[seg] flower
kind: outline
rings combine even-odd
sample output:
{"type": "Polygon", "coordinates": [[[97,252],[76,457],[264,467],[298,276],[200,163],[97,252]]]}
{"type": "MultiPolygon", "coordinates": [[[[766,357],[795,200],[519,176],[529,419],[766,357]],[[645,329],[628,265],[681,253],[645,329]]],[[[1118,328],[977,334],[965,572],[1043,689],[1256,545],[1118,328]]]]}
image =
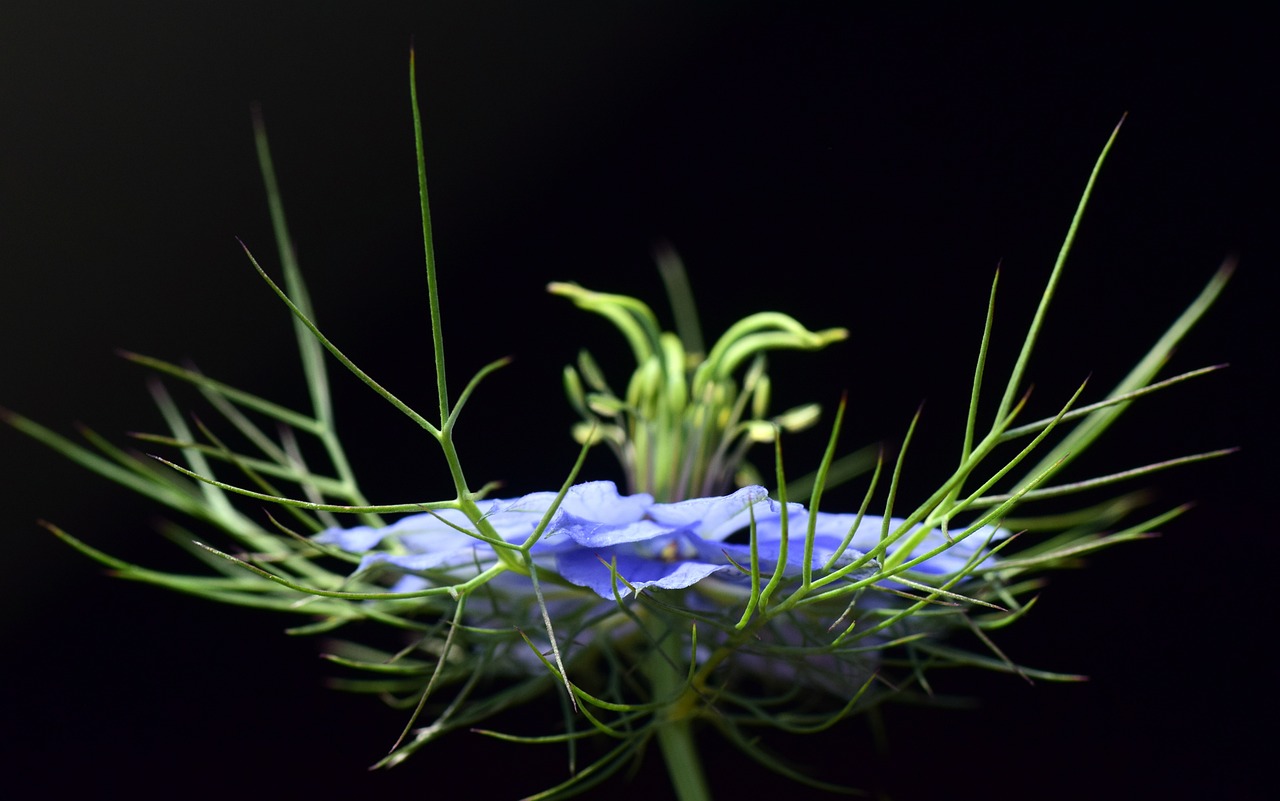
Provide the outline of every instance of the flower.
{"type": "MultiPolygon", "coordinates": [[[[761,573],[774,574],[782,557],[783,508],[760,486],[749,486],[725,496],[690,499],[673,503],[655,503],[650,494],[621,495],[613,481],[595,481],[571,486],[531,554],[541,566],[551,569],[568,583],[588,589],[607,599],[648,588],[682,590],[709,578],[730,582],[746,581],[745,567],[750,564],[749,531],[754,524],[761,573]]],[[[393,589],[400,593],[429,586],[422,573],[445,572],[453,579],[463,570],[472,574],[496,562],[497,554],[460,510],[449,510],[408,516],[387,527],[332,528],[318,534],[314,540],[364,555],[357,572],[364,573],[384,564],[405,573],[393,589]]],[[[848,566],[879,544],[884,518],[818,512],[815,516],[811,569],[848,566]]],[[[989,541],[1007,533],[988,525],[955,542],[936,529],[921,536],[915,530],[897,541],[912,543],[911,559],[949,543],[948,549],[911,568],[917,572],[941,576],[961,570],[989,541]]],[[[478,501],[477,506],[503,541],[515,545],[527,540],[555,501],[555,492],[538,492],[514,499],[478,501]]],[[[784,578],[800,575],[810,515],[801,504],[787,504],[788,539],[784,578]]],[[[865,578],[878,565],[870,560],[865,571],[853,573],[852,578],[865,578]]],[[[889,519],[889,530],[900,528],[904,520],[889,519]]]]}

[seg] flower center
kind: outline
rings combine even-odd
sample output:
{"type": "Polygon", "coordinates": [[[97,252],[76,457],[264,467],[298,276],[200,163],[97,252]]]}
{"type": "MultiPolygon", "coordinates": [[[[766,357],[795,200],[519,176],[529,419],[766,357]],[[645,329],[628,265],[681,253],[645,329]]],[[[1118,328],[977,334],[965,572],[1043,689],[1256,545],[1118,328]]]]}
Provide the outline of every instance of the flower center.
{"type": "Polygon", "coordinates": [[[642,557],[666,563],[672,563],[693,558],[698,555],[697,549],[685,538],[677,535],[636,543],[637,550],[642,557]]]}

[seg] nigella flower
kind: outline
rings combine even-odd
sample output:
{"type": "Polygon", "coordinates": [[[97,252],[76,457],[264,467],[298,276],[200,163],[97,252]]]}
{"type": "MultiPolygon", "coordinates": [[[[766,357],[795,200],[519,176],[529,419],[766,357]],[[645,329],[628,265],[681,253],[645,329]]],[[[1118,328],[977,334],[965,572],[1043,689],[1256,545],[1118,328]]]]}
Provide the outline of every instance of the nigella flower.
{"type": "MultiPolygon", "coordinates": [[[[771,574],[778,570],[782,555],[783,508],[760,486],[748,486],[726,496],[691,499],[674,503],[656,503],[649,494],[621,495],[612,481],[593,481],[571,487],[532,552],[537,562],[573,585],[590,589],[602,598],[625,597],[635,589],[683,590],[711,577],[728,582],[745,580],[744,566],[750,565],[750,530],[754,526],[761,572],[771,574]]],[[[476,571],[496,562],[494,547],[471,533],[472,527],[460,510],[445,510],[409,516],[385,528],[326,529],[315,541],[364,555],[357,572],[364,573],[384,564],[405,574],[393,589],[398,592],[412,591],[428,585],[424,574],[446,572],[456,580],[459,571],[476,571]]],[[[820,513],[815,516],[811,568],[840,567],[863,558],[881,540],[883,517],[820,513]]],[[[555,493],[537,492],[520,498],[477,502],[490,525],[506,543],[525,542],[554,502],[555,493]]],[[[988,526],[954,543],[936,529],[921,537],[912,532],[899,541],[912,541],[911,559],[949,543],[950,548],[912,568],[918,572],[943,576],[961,570],[985,543],[1005,533],[988,526]]],[[[800,575],[810,515],[802,505],[789,503],[786,510],[789,535],[783,578],[800,575]]],[[[902,520],[890,519],[890,531],[902,526],[902,520]]]]}
{"type": "MultiPolygon", "coordinates": [[[[931,527],[985,509],[990,519],[1021,517],[1020,505],[1152,472],[1172,461],[1064,485],[1053,480],[1057,471],[1106,429],[1134,398],[1214,368],[1154,382],[1174,346],[1219,293],[1231,270],[1225,267],[1125,380],[1099,402],[1082,408],[1073,395],[1055,416],[1018,424],[1025,370],[1064,261],[1059,257],[987,431],[976,426],[995,297],[992,290],[956,477],[917,507],[890,490],[906,519],[819,512],[772,500],[760,485],[717,496],[754,471],[747,452],[818,421],[816,403],[773,414],[765,354],[781,350],[818,350],[848,337],[846,328],[809,329],[787,314],[765,310],[742,318],[706,347],[683,269],[673,251],[659,250],[658,261],[677,322],[670,332],[641,300],[556,281],[547,288],[615,324],[630,346],[635,365],[620,396],[610,388],[609,370],[585,352],[562,374],[569,402],[582,418],[573,434],[581,445],[605,444],[617,455],[631,495],[604,480],[508,499],[369,506],[334,428],[325,350],[434,440],[455,477],[446,497],[470,498],[454,436],[460,412],[479,383],[508,360],[485,365],[456,397],[446,380],[426,184],[420,185],[439,418],[431,419],[407,406],[356,365],[317,327],[284,223],[263,130],[256,140],[285,268],[283,289],[251,255],[251,264],[294,314],[312,413],[298,412],[230,387],[194,370],[140,356],[129,358],[195,387],[252,447],[237,453],[203,425],[197,434],[158,383],[152,391],[171,431],[144,439],[178,448],[185,463],[173,475],[133,461],[93,434],[86,449],[31,421],[0,410],[1,419],[104,476],[222,530],[236,548],[210,561],[221,575],[197,576],[150,570],[112,558],[51,525],[54,534],[120,575],[228,603],[287,611],[314,619],[294,632],[352,631],[361,639],[332,642],[327,655],[338,665],[367,675],[338,685],[416,708],[404,734],[378,766],[392,766],[449,731],[480,731],[485,721],[562,684],[566,697],[564,726],[546,736],[503,738],[569,745],[573,777],[536,797],[569,797],[637,762],[647,744],[656,740],[680,799],[708,799],[693,726],[706,720],[762,765],[778,762],[755,745],[764,726],[790,733],[821,731],[877,702],[870,694],[929,690],[924,669],[967,665],[1023,673],[984,633],[1024,616],[1035,572],[1073,565],[1080,554],[1143,535],[1180,510],[1150,518],[1117,534],[1101,534],[1134,507],[1130,495],[1064,517],[1028,518],[1028,527],[1063,533],[996,563],[992,543],[1008,534],[989,525],[931,527]],[[381,527],[329,528],[306,544],[235,509],[234,494],[287,507],[313,531],[334,512],[434,509],[381,527]],[[595,733],[619,742],[588,767],[577,765],[578,741],[595,733]],[[971,630],[982,646],[977,654],[939,641],[953,630],[971,630]],[[394,630],[392,651],[362,635],[377,624],[394,630]],[[214,465],[241,470],[248,488],[215,476],[214,465]],[[1015,456],[994,456],[1004,442],[1035,438],[1015,456]],[[1027,466],[1019,462],[1051,435],[1059,439],[1027,466]],[[328,456],[308,467],[301,452],[328,456]],[[319,439],[302,448],[298,433],[319,439]]],[[[866,451],[839,458],[845,480],[874,469],[866,502],[872,502],[880,465],[866,451]]],[[[839,404],[819,475],[832,473],[845,407],[839,404]]],[[[425,175],[421,136],[416,137],[419,176],[425,175]]],[[[1078,220],[1097,174],[1096,167],[1075,215],[1078,220]]],[[[808,781],[801,773],[779,765],[781,774],[808,781]]],[[[413,92],[414,130],[422,129],[413,92]]]]}

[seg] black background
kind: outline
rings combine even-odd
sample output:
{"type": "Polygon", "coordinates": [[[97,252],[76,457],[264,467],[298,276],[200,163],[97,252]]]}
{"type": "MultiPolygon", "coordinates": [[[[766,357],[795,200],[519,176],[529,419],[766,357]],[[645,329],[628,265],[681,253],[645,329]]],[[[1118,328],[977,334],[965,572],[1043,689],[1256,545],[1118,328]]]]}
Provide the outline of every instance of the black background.
{"type": "MultiPolygon", "coordinates": [[[[459,434],[472,482],[502,478],[513,495],[558,483],[574,456],[557,374],[583,343],[604,360],[625,354],[613,331],[542,291],[552,278],[645,297],[665,313],[649,248],[666,237],[684,254],[709,333],[764,307],[791,313],[813,327],[849,326],[851,340],[822,354],[775,358],[777,407],[851,393],[847,446],[898,439],[921,400],[927,411],[904,493],[918,498],[953,460],[990,277],[1003,264],[994,358],[1007,368],[1099,148],[1123,112],[1130,113],[1098,188],[1032,371],[1036,415],[1048,413],[1089,373],[1096,393],[1116,382],[1230,253],[1242,265],[1224,298],[1176,355],[1170,371],[1230,360],[1232,369],[1136,407],[1076,475],[1230,445],[1245,446],[1235,458],[1153,478],[1163,503],[1198,502],[1164,537],[1093,558],[1089,570],[1057,577],[1032,617],[1000,640],[1015,660],[1091,676],[1085,685],[1028,687],[1015,677],[955,676],[943,680],[982,699],[976,712],[890,713],[891,753],[876,754],[860,721],[814,741],[774,744],[824,777],[886,790],[894,798],[1260,797],[1272,667],[1263,660],[1264,490],[1276,259],[1275,64],[1256,21],[1241,17],[1063,13],[995,18],[950,11],[869,11],[854,4],[708,3],[382,3],[362,11],[341,3],[7,3],[0,17],[0,403],[67,432],[80,420],[109,435],[159,427],[138,370],[113,356],[116,346],[181,361],[267,397],[302,403],[287,316],[246,265],[237,235],[275,270],[274,250],[249,129],[249,102],[263,104],[293,230],[322,324],[350,355],[409,402],[429,409],[433,394],[406,81],[409,36],[417,43],[451,375],[455,385],[485,362],[510,353],[516,363],[485,385],[459,434]]],[[[291,620],[224,608],[109,579],[34,525],[47,517],[101,548],[161,567],[187,564],[152,528],[155,510],[10,431],[0,431],[5,570],[2,780],[6,797],[127,790],[137,797],[211,797],[224,792],[421,797],[468,787],[471,798],[509,798],[541,788],[563,769],[560,750],[510,749],[462,734],[390,773],[366,774],[403,722],[401,714],[326,690],[315,644],[279,634],[291,620]]],[[[366,489],[379,502],[433,498],[444,484],[433,444],[355,383],[338,376],[339,420],[366,489]]],[[[716,789],[766,791],[782,783],[711,740],[705,757],[716,789]]],[[[663,797],[667,781],[654,760],[609,797],[663,797]]],[[[816,453],[816,437],[795,442],[795,464],[816,453]]],[[[610,478],[605,458],[588,469],[610,478]]]]}

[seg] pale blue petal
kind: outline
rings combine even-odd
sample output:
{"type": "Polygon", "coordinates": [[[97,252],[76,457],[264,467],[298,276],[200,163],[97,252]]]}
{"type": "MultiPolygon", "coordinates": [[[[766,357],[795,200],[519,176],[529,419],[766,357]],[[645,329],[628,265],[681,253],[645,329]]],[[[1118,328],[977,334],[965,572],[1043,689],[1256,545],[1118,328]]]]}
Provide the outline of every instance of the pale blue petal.
{"type": "Polygon", "coordinates": [[[400,577],[387,591],[390,593],[401,593],[416,592],[429,588],[430,584],[426,579],[415,575],[407,574],[400,577]]]}
{"type": "Polygon", "coordinates": [[[709,534],[729,525],[730,529],[724,536],[742,527],[749,518],[747,510],[751,505],[767,499],[767,490],[759,486],[747,486],[727,496],[690,499],[674,503],[653,505],[649,513],[654,520],[678,529],[689,529],[705,539],[723,539],[709,534]]]}
{"type": "Polygon", "coordinates": [[[670,533],[673,529],[644,518],[653,505],[652,496],[645,494],[621,496],[612,481],[596,481],[571,487],[544,537],[547,546],[563,545],[566,538],[585,548],[601,548],[642,541],[670,533]]]}
{"type": "MultiPolygon", "coordinates": [[[[779,537],[757,542],[757,551],[761,574],[767,577],[776,571],[781,554],[781,541],[779,537]]],[[[818,575],[839,547],[841,541],[818,535],[815,539],[810,568],[818,575]]],[[[804,553],[804,536],[789,537],[787,559],[783,574],[788,579],[801,575],[804,553]]],[[[745,577],[750,565],[750,544],[713,544],[743,568],[737,573],[745,577]]],[[[840,568],[862,558],[864,554],[852,548],[845,548],[833,562],[832,569],[840,568]]],[[[849,580],[858,580],[869,575],[876,566],[876,562],[869,562],[865,571],[861,569],[850,574],[849,580]]],[[[700,549],[706,557],[706,550],[700,549]]]]}
{"type": "MultiPolygon", "coordinates": [[[[915,571],[939,575],[949,574],[962,569],[972,556],[986,547],[989,539],[999,539],[1009,535],[1007,531],[991,526],[985,526],[959,542],[953,540],[949,549],[912,568],[915,571]]],[[[819,512],[815,525],[815,547],[824,546],[828,557],[847,535],[857,518],[855,514],[836,514],[819,512]]],[[[885,518],[877,516],[863,516],[848,547],[854,551],[865,553],[879,544],[885,518]]],[[[757,536],[760,543],[779,540],[781,536],[781,518],[767,518],[757,520],[757,536]]],[[[808,522],[808,513],[790,516],[788,523],[791,548],[802,547],[808,522]]],[[[917,557],[949,542],[938,528],[929,532],[912,551],[910,557],[917,557]]],[[[903,524],[903,519],[891,518],[888,523],[890,533],[903,524]]],[[[838,563],[846,564],[853,560],[847,554],[842,554],[838,563]]],[[[964,528],[955,528],[953,535],[961,533],[964,528]]],[[[899,543],[912,536],[908,533],[899,543]]]]}
{"type": "Polygon", "coordinates": [[[491,564],[497,557],[488,545],[471,540],[476,545],[457,548],[451,551],[439,551],[428,553],[402,554],[375,553],[367,554],[362,558],[359,569],[361,571],[380,565],[390,566],[405,571],[417,572],[460,567],[470,567],[491,564]]]}
{"type": "MultiPolygon", "coordinates": [[[[335,545],[350,553],[367,553],[385,540],[399,541],[405,549],[416,553],[451,552],[471,544],[476,539],[464,532],[476,530],[464,513],[456,509],[443,510],[406,516],[383,528],[361,526],[348,529],[332,528],[319,533],[314,538],[318,543],[335,545]]],[[[477,506],[498,535],[506,542],[521,542],[530,536],[556,497],[556,493],[540,492],[513,499],[493,499],[478,501],[477,506]]]]}
{"type": "Polygon", "coordinates": [[[349,529],[335,528],[327,529],[314,536],[314,540],[321,544],[334,545],[341,549],[350,553],[359,554],[367,552],[379,544],[387,533],[385,528],[374,528],[367,525],[349,529]]]}
{"type": "Polygon", "coordinates": [[[559,511],[577,518],[590,520],[609,525],[622,525],[642,519],[653,502],[653,496],[643,493],[627,496],[620,495],[613,481],[594,481],[572,486],[566,494],[559,511]]]}
{"type": "Polygon", "coordinates": [[[485,514],[487,520],[504,541],[514,543],[523,542],[531,535],[556,498],[557,492],[535,492],[517,499],[505,500],[482,501],[478,504],[485,514]]]}
{"type": "Polygon", "coordinates": [[[600,548],[645,541],[658,537],[671,534],[675,529],[662,525],[650,520],[640,520],[623,525],[606,525],[593,520],[580,519],[568,514],[556,517],[549,530],[552,535],[563,535],[572,539],[577,545],[587,548],[600,548]]]}
{"type": "Polygon", "coordinates": [[[402,520],[388,527],[388,531],[410,552],[417,554],[450,553],[480,543],[476,538],[452,526],[459,526],[468,531],[473,529],[465,515],[459,510],[448,509],[431,514],[417,515],[402,520]]]}
{"type": "MultiPolygon", "coordinates": [[[[562,553],[557,556],[557,570],[563,578],[573,584],[591,589],[603,598],[614,598],[613,576],[608,563],[616,558],[617,574],[637,589],[653,587],[664,589],[684,589],[715,573],[731,570],[728,565],[685,560],[669,562],[640,556],[615,549],[604,551],[580,549],[562,553]]],[[[619,595],[626,596],[631,592],[620,579],[618,585],[619,595]]]]}

